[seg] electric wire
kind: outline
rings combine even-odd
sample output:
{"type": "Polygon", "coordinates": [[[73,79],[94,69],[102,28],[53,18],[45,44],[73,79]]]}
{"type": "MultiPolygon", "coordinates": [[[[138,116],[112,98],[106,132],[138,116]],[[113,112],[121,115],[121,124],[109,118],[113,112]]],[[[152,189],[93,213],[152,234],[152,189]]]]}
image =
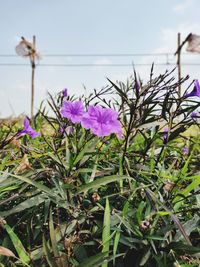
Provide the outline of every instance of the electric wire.
{"type": "MultiPolygon", "coordinates": [[[[125,64],[95,64],[85,63],[83,64],[38,64],[37,67],[126,67],[143,66],[152,66],[152,63],[143,63],[125,64]]],[[[0,63],[0,67],[26,67],[31,65],[27,63],[0,63]]],[[[154,63],[155,66],[173,66],[178,65],[175,63],[154,63]]],[[[180,65],[185,66],[200,66],[200,63],[183,63],[180,65]]]]}
{"type": "MultiPolygon", "coordinates": [[[[42,59],[49,58],[58,58],[63,57],[61,58],[69,57],[80,58],[84,57],[88,58],[95,57],[138,57],[148,56],[146,57],[153,56],[166,57],[166,61],[164,62],[160,62],[158,63],[154,62],[154,65],[161,66],[174,66],[177,64],[174,62],[169,62],[169,56],[173,56],[175,59],[174,53],[170,52],[165,52],[167,53],[107,53],[83,54],[79,53],[75,54],[44,54],[42,55],[42,59]]],[[[153,64],[151,63],[136,63],[138,62],[130,63],[41,63],[41,61],[40,60],[38,64],[37,62],[37,67],[73,67],[71,68],[80,67],[121,67],[146,66],[150,66],[153,64]]],[[[6,62],[0,62],[0,67],[17,67],[30,66],[30,63],[26,63],[6,62]]],[[[19,58],[19,56],[14,54],[0,54],[0,58],[19,58]]],[[[180,65],[187,66],[199,66],[200,64],[200,63],[188,62],[182,62],[182,64],[180,65]]],[[[189,53],[182,53],[182,55],[192,55],[189,53]]]]}

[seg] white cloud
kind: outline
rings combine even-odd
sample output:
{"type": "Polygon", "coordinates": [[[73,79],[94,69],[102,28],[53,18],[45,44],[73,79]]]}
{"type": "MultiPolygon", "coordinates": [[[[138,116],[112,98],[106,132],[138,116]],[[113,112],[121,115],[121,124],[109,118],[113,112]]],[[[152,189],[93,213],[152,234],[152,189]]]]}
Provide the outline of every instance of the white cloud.
{"type": "MultiPolygon", "coordinates": [[[[193,24],[185,23],[173,28],[163,28],[161,32],[160,41],[156,48],[151,52],[156,54],[162,53],[166,55],[158,55],[146,56],[141,58],[140,63],[146,64],[147,63],[151,64],[153,62],[155,63],[154,74],[156,75],[164,72],[166,69],[171,70],[174,66],[166,64],[167,62],[176,64],[176,58],[174,54],[177,49],[177,35],[179,31],[181,34],[181,41],[182,43],[190,32],[200,35],[200,24],[193,24]],[[163,62],[163,66],[155,64],[162,64],[163,62]],[[167,56],[167,52],[171,54],[167,56]]],[[[183,65],[186,64],[200,64],[200,54],[195,54],[189,53],[185,51],[186,43],[182,49],[181,59],[182,65],[182,76],[190,75],[191,79],[198,78],[200,79],[200,74],[199,70],[200,66],[196,65],[183,65]]],[[[136,68],[138,73],[142,74],[141,77],[145,80],[149,79],[149,75],[150,67],[148,66],[140,66],[136,68]]],[[[176,72],[173,74],[176,75],[176,72]]]]}

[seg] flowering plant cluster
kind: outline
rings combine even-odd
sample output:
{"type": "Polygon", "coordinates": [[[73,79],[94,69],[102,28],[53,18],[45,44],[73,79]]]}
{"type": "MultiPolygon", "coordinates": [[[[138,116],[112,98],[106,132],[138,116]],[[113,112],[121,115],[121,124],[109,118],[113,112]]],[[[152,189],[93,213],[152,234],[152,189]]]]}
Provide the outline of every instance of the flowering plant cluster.
{"type": "Polygon", "coordinates": [[[50,116],[45,108],[41,108],[32,120],[25,116],[22,127],[17,131],[19,121],[0,122],[0,219],[1,223],[0,250],[1,266],[49,266],[95,266],[124,267],[131,266],[140,267],[159,266],[172,267],[177,263],[181,266],[189,266],[186,261],[190,260],[194,266],[199,266],[200,257],[195,256],[200,252],[200,237],[198,229],[200,217],[197,211],[199,203],[199,195],[200,119],[200,84],[196,79],[192,88],[181,95],[177,94],[178,87],[183,81],[174,81],[167,72],[153,80],[153,68],[152,67],[151,80],[145,85],[135,74],[126,83],[120,82],[114,83],[108,79],[112,86],[102,87],[99,91],[95,90],[85,98],[76,99],[70,96],[66,87],[54,97],[49,93],[48,105],[51,111],[50,116]],[[18,249],[20,243],[23,249],[23,255],[18,249]],[[29,138],[20,138],[26,134],[29,138]],[[120,141],[115,135],[121,138],[123,133],[123,137],[120,141]],[[38,256],[38,246],[41,251],[38,256]]]}
{"type": "MultiPolygon", "coordinates": [[[[120,122],[117,117],[119,117],[117,112],[111,108],[105,108],[101,106],[97,106],[93,105],[89,106],[87,112],[85,112],[83,102],[79,100],[80,101],[72,101],[66,100],[68,96],[68,88],[63,88],[62,95],[65,100],[60,110],[62,117],[69,119],[73,124],[80,123],[86,129],[90,129],[92,133],[100,137],[108,136],[113,133],[117,134],[122,139],[122,127],[120,122]]],[[[27,134],[32,138],[35,138],[41,135],[41,134],[35,131],[30,125],[29,119],[26,116],[23,123],[24,128],[16,134],[19,136],[27,134]]],[[[200,85],[198,80],[195,80],[193,90],[189,93],[185,93],[184,96],[185,98],[192,97],[200,97],[200,85]]],[[[162,139],[166,140],[169,133],[167,128],[166,128],[163,135],[162,139]]],[[[199,116],[197,112],[193,111],[190,116],[194,119],[199,116]]],[[[139,90],[139,85],[137,82],[136,87],[137,93],[139,90]]],[[[62,132],[64,131],[64,127],[61,131],[62,132]]],[[[72,132],[72,127],[69,131],[72,132]]]]}
{"type": "Polygon", "coordinates": [[[110,108],[103,108],[105,107],[90,105],[87,112],[84,111],[84,106],[82,102],[80,101],[65,101],[60,111],[62,116],[69,119],[72,123],[81,123],[82,127],[86,129],[90,129],[92,133],[100,137],[108,136],[112,133],[116,133],[120,137],[122,137],[122,127],[120,122],[118,119],[118,113],[114,110],[110,108]]]}

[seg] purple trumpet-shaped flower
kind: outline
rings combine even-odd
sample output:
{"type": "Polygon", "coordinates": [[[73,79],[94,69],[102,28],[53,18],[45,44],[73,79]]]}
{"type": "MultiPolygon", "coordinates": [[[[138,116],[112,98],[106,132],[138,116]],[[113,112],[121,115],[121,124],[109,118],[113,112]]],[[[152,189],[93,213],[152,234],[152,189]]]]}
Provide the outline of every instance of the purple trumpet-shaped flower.
{"type": "Polygon", "coordinates": [[[29,119],[26,117],[23,122],[24,127],[23,130],[19,131],[16,136],[20,136],[24,134],[28,134],[31,138],[35,138],[41,135],[41,134],[32,129],[31,125],[30,127],[29,119]]]}
{"type": "Polygon", "coordinates": [[[117,133],[119,137],[122,137],[122,127],[120,122],[118,119],[118,113],[112,109],[110,108],[105,108],[98,106],[89,106],[88,111],[82,118],[81,123],[84,128],[89,129],[93,132],[92,133],[100,137],[107,136],[111,134],[112,133],[117,133]]]}
{"type": "Polygon", "coordinates": [[[188,93],[183,96],[187,98],[188,97],[192,97],[197,96],[195,97],[200,97],[200,85],[198,80],[195,80],[194,82],[194,86],[193,90],[189,93],[188,93]]]}
{"type": "Polygon", "coordinates": [[[61,116],[67,118],[73,122],[73,123],[77,123],[81,122],[82,117],[84,113],[84,109],[83,104],[81,101],[74,101],[76,102],[69,101],[65,101],[63,104],[63,105],[60,110],[61,116]]]}
{"type": "Polygon", "coordinates": [[[62,92],[63,96],[63,97],[67,97],[68,95],[68,89],[66,88],[64,88],[62,92]]]}

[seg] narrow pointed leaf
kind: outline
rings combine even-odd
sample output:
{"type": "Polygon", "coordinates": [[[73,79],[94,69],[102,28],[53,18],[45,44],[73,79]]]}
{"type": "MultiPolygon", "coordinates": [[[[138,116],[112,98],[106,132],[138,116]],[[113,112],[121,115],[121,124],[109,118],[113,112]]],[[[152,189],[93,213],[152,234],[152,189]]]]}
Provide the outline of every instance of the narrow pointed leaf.
{"type": "MultiPolygon", "coordinates": [[[[106,200],[106,204],[104,214],[103,229],[102,236],[102,240],[103,246],[102,253],[106,252],[107,254],[108,255],[109,255],[110,239],[109,241],[110,233],[110,207],[108,197],[106,200]]],[[[107,262],[102,264],[102,267],[106,267],[108,266],[107,262]]]]}

